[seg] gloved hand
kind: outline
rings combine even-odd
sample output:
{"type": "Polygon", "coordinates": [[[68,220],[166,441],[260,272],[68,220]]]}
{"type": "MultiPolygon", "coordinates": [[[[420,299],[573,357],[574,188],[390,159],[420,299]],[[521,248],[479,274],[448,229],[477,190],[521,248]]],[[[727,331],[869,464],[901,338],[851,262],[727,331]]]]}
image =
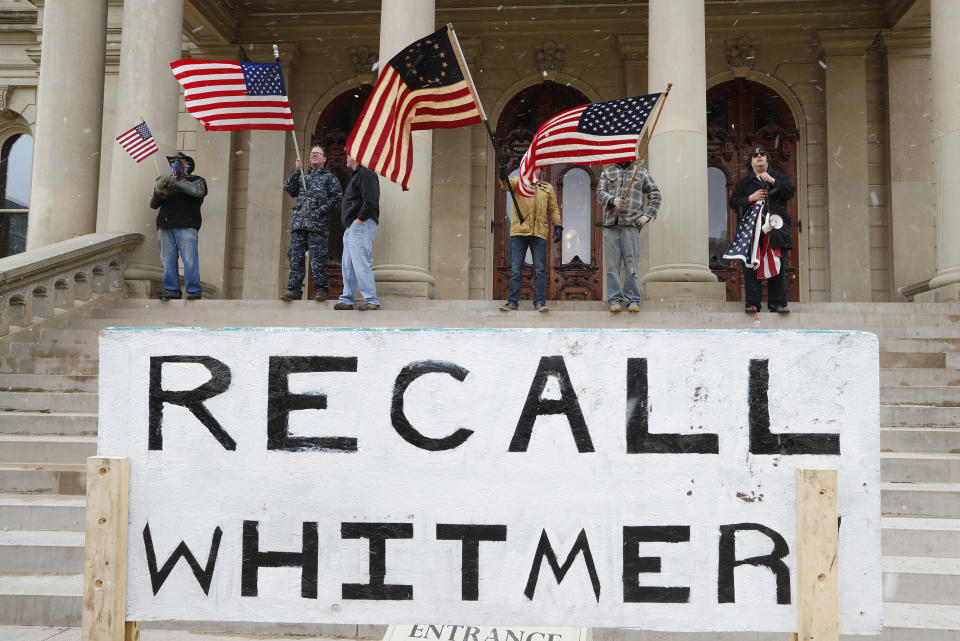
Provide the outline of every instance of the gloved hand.
{"type": "Polygon", "coordinates": [[[552,236],[553,242],[559,243],[561,241],[563,228],[562,225],[555,225],[553,228],[553,232],[552,236]]]}
{"type": "Polygon", "coordinates": [[[647,215],[641,215],[638,221],[637,225],[638,229],[642,229],[646,224],[650,222],[651,218],[647,215]]]}
{"type": "Polygon", "coordinates": [[[174,181],[174,177],[170,174],[166,175],[158,176],[156,180],[154,189],[157,194],[162,197],[167,197],[169,187],[174,181]]]}
{"type": "Polygon", "coordinates": [[[498,178],[502,180],[509,180],[509,174],[505,165],[501,164],[499,166],[498,178]]]}
{"type": "Polygon", "coordinates": [[[622,207],[623,201],[621,197],[615,197],[613,200],[613,204],[615,209],[619,209],[622,207]]]}

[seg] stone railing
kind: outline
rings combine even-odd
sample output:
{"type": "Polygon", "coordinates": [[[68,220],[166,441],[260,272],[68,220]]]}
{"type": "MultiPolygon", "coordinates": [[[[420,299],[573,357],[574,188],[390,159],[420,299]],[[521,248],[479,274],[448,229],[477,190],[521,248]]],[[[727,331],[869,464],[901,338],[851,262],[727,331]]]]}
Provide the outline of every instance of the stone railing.
{"type": "Polygon", "coordinates": [[[930,287],[930,279],[926,279],[926,280],[899,288],[898,293],[902,299],[908,302],[914,302],[916,297],[932,291],[930,287]]]}
{"type": "Polygon", "coordinates": [[[74,302],[90,300],[99,294],[104,294],[123,287],[123,275],[129,252],[143,241],[143,235],[135,233],[97,233],[74,238],[0,259],[0,336],[5,336],[11,332],[55,315],[74,306],[74,302]]]}

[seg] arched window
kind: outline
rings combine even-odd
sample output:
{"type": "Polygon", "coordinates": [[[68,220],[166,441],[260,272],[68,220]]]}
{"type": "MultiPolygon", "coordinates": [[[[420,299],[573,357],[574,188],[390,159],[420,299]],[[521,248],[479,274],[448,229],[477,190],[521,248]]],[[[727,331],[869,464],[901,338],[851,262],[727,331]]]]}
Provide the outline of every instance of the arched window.
{"type": "Polygon", "coordinates": [[[33,137],[27,134],[16,134],[6,139],[0,149],[0,258],[25,251],[30,192],[33,149],[33,137]]]}
{"type": "Polygon", "coordinates": [[[727,177],[722,169],[715,167],[708,167],[708,223],[709,227],[708,248],[709,261],[712,268],[718,264],[722,266],[724,253],[729,245],[727,229],[728,223],[727,206],[727,177]]]}
{"type": "Polygon", "coordinates": [[[588,264],[591,260],[592,204],[591,177],[587,170],[580,166],[572,168],[563,175],[562,181],[563,215],[564,229],[562,239],[562,255],[561,259],[563,264],[571,263],[575,257],[588,264]]]}

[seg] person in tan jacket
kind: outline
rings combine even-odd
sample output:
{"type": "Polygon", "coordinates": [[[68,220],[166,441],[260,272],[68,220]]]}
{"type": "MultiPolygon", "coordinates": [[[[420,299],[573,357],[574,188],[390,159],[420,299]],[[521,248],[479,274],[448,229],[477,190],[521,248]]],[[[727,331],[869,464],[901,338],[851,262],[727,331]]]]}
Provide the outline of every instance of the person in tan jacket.
{"type": "Polygon", "coordinates": [[[514,188],[523,219],[522,223],[510,198],[506,201],[512,213],[510,223],[509,257],[511,268],[507,302],[499,307],[500,311],[514,311],[518,309],[524,261],[528,248],[532,255],[534,274],[534,310],[547,313],[546,296],[546,257],[547,239],[552,236],[553,242],[560,242],[563,228],[561,214],[553,186],[540,179],[540,168],[534,170],[535,195],[529,199],[516,193],[517,176],[510,178],[505,168],[501,166],[499,176],[500,188],[508,192],[508,180],[514,188]]]}

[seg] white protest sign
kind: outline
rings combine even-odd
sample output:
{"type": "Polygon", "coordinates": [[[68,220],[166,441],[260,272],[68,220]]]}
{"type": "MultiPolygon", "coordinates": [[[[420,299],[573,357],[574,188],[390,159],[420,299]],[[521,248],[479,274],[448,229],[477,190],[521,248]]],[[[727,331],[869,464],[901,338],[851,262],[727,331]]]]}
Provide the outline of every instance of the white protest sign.
{"type": "Polygon", "coordinates": [[[796,619],[796,469],[838,469],[840,526],[840,631],[849,634],[877,634],[881,626],[878,350],[876,336],[854,332],[674,331],[661,330],[115,329],[101,336],[99,454],[131,458],[127,605],[129,620],[222,620],[408,624],[415,622],[644,628],[663,631],[794,630],[796,619]]]}

